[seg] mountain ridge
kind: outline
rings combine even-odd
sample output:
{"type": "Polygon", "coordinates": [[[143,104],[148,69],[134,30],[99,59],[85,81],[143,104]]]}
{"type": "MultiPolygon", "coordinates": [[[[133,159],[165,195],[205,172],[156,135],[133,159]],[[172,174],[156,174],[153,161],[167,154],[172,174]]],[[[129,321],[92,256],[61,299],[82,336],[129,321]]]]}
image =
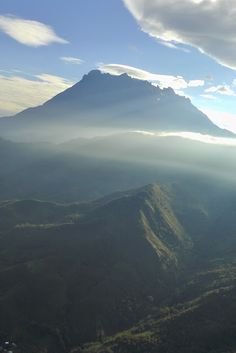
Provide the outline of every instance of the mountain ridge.
{"type": "Polygon", "coordinates": [[[102,73],[98,70],[94,70],[83,77],[81,81],[52,98],[39,107],[29,108],[13,117],[0,119],[1,137],[8,137],[21,138],[21,133],[24,137],[27,131],[34,139],[37,135],[42,139],[50,140],[49,136],[61,135],[63,129],[65,136],[73,133],[78,136],[84,128],[90,129],[92,128],[109,129],[113,131],[117,129],[130,130],[182,131],[190,131],[219,136],[235,136],[231,132],[221,129],[212,123],[207,116],[196,108],[189,99],[178,95],[170,88],[161,89],[148,82],[132,78],[125,74],[118,76],[102,73]]]}
{"type": "Polygon", "coordinates": [[[88,204],[70,204],[66,205],[30,200],[1,202],[0,207],[0,216],[7,210],[9,221],[6,228],[1,224],[0,242],[1,248],[0,275],[0,331],[4,337],[11,336],[19,345],[23,352],[42,353],[46,351],[62,353],[81,352],[98,353],[139,352],[144,353],[162,351],[173,352],[173,348],[178,341],[177,353],[184,347],[188,351],[205,353],[209,344],[215,347],[214,335],[221,337],[226,334],[226,346],[231,343],[231,334],[224,333],[224,326],[228,318],[233,326],[234,319],[229,308],[235,309],[230,299],[235,297],[235,237],[234,214],[229,214],[236,201],[234,196],[219,207],[211,207],[223,198],[213,187],[213,197],[204,202],[205,191],[196,187],[195,191],[184,184],[154,184],[114,194],[88,204]],[[191,346],[191,339],[187,340],[183,332],[185,328],[198,350],[191,346]],[[224,224],[220,218],[224,207],[226,215],[224,224]],[[219,319],[222,315],[225,323],[219,327],[219,319]],[[185,323],[192,319],[190,327],[185,323]],[[201,343],[198,338],[199,332],[202,338],[201,343]],[[219,247],[223,240],[224,248],[219,247]]]}
{"type": "MultiPolygon", "coordinates": [[[[172,222],[158,214],[160,210],[171,209],[170,205],[161,205],[160,199],[165,191],[160,187],[148,186],[116,197],[104,204],[92,203],[85,213],[74,207],[62,210],[53,204],[34,202],[34,208],[43,207],[45,211],[38,215],[38,220],[30,214],[25,213],[25,201],[11,205],[13,214],[17,212],[18,217],[12,220],[12,229],[9,224],[5,232],[1,226],[0,243],[3,250],[0,265],[0,278],[2,285],[0,291],[0,332],[11,332],[11,336],[21,342],[26,351],[38,352],[41,344],[45,344],[50,351],[50,340],[55,340],[55,331],[65,342],[70,342],[69,346],[96,339],[102,325],[104,332],[113,333],[124,327],[128,327],[147,313],[153,301],[162,301],[173,286],[175,272],[178,265],[176,261],[183,247],[182,241],[172,231],[172,222]],[[40,338],[39,331],[44,329],[50,337],[49,342],[43,343],[40,338]],[[70,223],[57,222],[59,218],[64,219],[64,214],[72,212],[70,223]],[[147,229],[140,217],[140,209],[146,214],[147,229]],[[152,223],[151,214],[159,217],[160,225],[152,223]],[[10,313],[4,309],[14,302],[10,313]],[[177,244],[172,242],[172,237],[176,240],[177,244]],[[28,332],[32,333],[28,341],[28,332]],[[24,302],[23,296],[29,299],[24,302]],[[91,322],[97,323],[91,326],[91,322]]],[[[57,337],[57,352],[64,352],[63,347],[57,337]]],[[[9,210],[9,202],[1,205],[9,210]]]]}

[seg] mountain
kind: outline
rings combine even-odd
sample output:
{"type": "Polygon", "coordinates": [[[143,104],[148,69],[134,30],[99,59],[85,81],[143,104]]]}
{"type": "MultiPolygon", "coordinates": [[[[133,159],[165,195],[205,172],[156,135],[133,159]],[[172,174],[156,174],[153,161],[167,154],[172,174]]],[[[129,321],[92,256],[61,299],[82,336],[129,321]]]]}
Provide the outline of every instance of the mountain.
{"type": "Polygon", "coordinates": [[[83,135],[85,130],[87,134],[96,135],[96,131],[133,130],[183,131],[189,131],[218,136],[234,136],[233,134],[214,125],[207,116],[194,107],[189,99],[177,95],[171,88],[163,89],[154,86],[148,82],[130,78],[128,75],[113,76],[109,74],[105,74],[93,69],[89,74],[85,75],[81,81],[53,98],[41,106],[28,109],[10,118],[2,118],[0,122],[1,136],[22,141],[53,140],[64,140],[83,135]]]}
{"type": "Polygon", "coordinates": [[[0,302],[0,331],[13,337],[25,351],[35,352],[52,351],[63,352],[70,347],[95,339],[101,334],[111,334],[129,326],[147,314],[152,303],[162,301],[175,283],[175,273],[180,256],[190,245],[190,240],[173,212],[166,190],[157,185],[153,185],[111,197],[109,201],[102,200],[90,205],[87,210],[72,210],[70,205],[64,207],[64,213],[71,214],[71,218],[63,221],[62,210],[56,205],[34,201],[22,201],[1,204],[0,213],[17,214],[17,225],[15,216],[5,229],[1,225],[0,302]],[[26,207],[33,210],[29,214],[25,211],[26,207]],[[61,222],[54,221],[61,216],[61,222]],[[44,208],[44,217],[41,216],[44,208]]]}
{"type": "Polygon", "coordinates": [[[8,214],[8,223],[0,223],[0,247],[1,251],[0,272],[0,332],[2,337],[9,337],[18,344],[22,352],[94,353],[109,352],[139,353],[157,352],[232,352],[236,347],[234,314],[236,293],[235,248],[235,211],[236,199],[232,193],[218,187],[200,189],[196,183],[195,188],[184,184],[153,184],[137,189],[114,194],[91,203],[62,205],[34,200],[8,201],[0,203],[0,216],[8,214]]]}
{"type": "MultiPolygon", "coordinates": [[[[179,219],[187,230],[187,225],[184,220],[191,226],[193,232],[186,231],[191,234],[192,246],[182,266],[178,267],[175,287],[176,291],[157,307],[151,310],[147,316],[128,329],[111,336],[96,341],[73,350],[73,353],[131,353],[136,352],[145,353],[166,352],[170,353],[195,352],[204,353],[231,352],[235,351],[236,345],[235,335],[236,331],[236,323],[234,314],[236,307],[236,269],[235,265],[236,245],[235,234],[236,230],[235,221],[235,195],[230,195],[222,190],[219,194],[217,190],[211,195],[206,191],[207,197],[200,192],[196,198],[184,188],[177,187],[174,192],[179,219]],[[184,217],[179,204],[183,202],[188,209],[184,217]],[[188,195],[186,200],[186,190],[188,195]]],[[[171,193],[173,197],[173,188],[171,193]]]]}

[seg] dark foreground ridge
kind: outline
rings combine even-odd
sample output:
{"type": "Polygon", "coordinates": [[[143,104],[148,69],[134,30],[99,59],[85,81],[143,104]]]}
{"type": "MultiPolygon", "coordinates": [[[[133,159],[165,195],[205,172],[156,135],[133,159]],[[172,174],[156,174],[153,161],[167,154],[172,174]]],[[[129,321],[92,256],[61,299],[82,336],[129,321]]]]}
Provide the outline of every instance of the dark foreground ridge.
{"type": "Polygon", "coordinates": [[[236,347],[235,297],[236,292],[235,251],[235,197],[216,189],[208,190],[207,200],[204,188],[190,188],[186,185],[177,184],[163,185],[153,184],[139,189],[110,195],[97,201],[85,204],[62,204],[32,200],[12,201],[2,201],[0,205],[1,234],[0,239],[1,256],[0,267],[0,331],[3,337],[10,337],[23,352],[40,353],[72,353],[107,353],[202,352],[232,352],[236,347]]]}

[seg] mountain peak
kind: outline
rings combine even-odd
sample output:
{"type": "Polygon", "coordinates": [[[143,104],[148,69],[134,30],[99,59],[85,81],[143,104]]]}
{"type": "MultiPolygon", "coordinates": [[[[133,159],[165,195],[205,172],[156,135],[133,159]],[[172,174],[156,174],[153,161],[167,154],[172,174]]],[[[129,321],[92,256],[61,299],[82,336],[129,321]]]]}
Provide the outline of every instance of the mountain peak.
{"type": "MultiPolygon", "coordinates": [[[[29,130],[33,140],[40,135],[43,136],[39,139],[48,141],[48,134],[49,124],[54,134],[60,133],[64,140],[69,139],[73,136],[75,130],[97,128],[130,130],[169,131],[173,132],[184,131],[196,132],[210,135],[221,136],[232,136],[233,134],[221,129],[213,124],[206,116],[193,105],[190,100],[176,94],[172,88],[161,89],[148,82],[132,78],[126,74],[122,74],[118,76],[107,73],[103,73],[99,70],[92,70],[86,75],[78,83],[51,99],[42,106],[29,109],[16,115],[17,119],[1,119],[0,126],[3,137],[11,138],[11,136],[24,134],[29,130]],[[65,136],[65,130],[69,131],[69,136],[65,136]]],[[[50,142],[53,136],[50,133],[50,142]]],[[[60,135],[57,140],[61,138],[60,135]]]]}
{"type": "Polygon", "coordinates": [[[91,79],[94,79],[101,76],[102,74],[103,73],[99,70],[95,69],[90,71],[82,77],[84,78],[82,79],[89,79],[87,78],[91,79]]]}
{"type": "MultiPolygon", "coordinates": [[[[119,75],[115,75],[108,73],[102,71],[97,69],[93,69],[95,70],[92,70],[85,75],[83,76],[82,81],[87,80],[107,79],[114,81],[124,80],[125,79],[129,81],[142,81],[140,80],[134,79],[130,77],[127,73],[124,73],[119,75]]],[[[80,83],[79,81],[78,85],[80,83]]]]}

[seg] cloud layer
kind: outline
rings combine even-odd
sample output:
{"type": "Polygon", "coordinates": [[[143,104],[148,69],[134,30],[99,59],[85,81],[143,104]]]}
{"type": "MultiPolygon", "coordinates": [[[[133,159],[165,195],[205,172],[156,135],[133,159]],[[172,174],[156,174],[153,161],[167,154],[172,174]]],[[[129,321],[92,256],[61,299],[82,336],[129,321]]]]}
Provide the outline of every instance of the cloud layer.
{"type": "Polygon", "coordinates": [[[236,4],[235,0],[144,0],[123,0],[125,5],[137,21],[143,31],[163,42],[174,44],[187,44],[199,49],[202,52],[212,57],[219,63],[236,70],[236,4]]]}
{"type": "Polygon", "coordinates": [[[30,79],[13,73],[14,74],[8,75],[0,74],[0,115],[10,115],[16,113],[29,107],[36,106],[43,103],[57,94],[73,85],[74,83],[63,78],[63,77],[46,74],[42,74],[34,76],[30,79]]]}
{"type": "Polygon", "coordinates": [[[179,90],[184,89],[189,87],[193,87],[204,86],[204,80],[192,80],[187,82],[182,76],[162,75],[153,73],[133,67],[125,65],[115,64],[100,64],[98,68],[101,72],[108,73],[114,75],[120,75],[125,73],[129,75],[130,77],[151,82],[152,84],[157,85],[163,88],[171,87],[175,90],[179,90]]]}
{"type": "Polygon", "coordinates": [[[162,132],[160,133],[156,132],[144,131],[136,130],[135,133],[141,134],[145,136],[149,136],[154,137],[154,136],[159,137],[180,137],[186,139],[188,139],[201,142],[203,143],[221,145],[232,146],[236,146],[236,139],[234,138],[227,138],[217,137],[209,135],[204,134],[185,131],[181,132],[162,132]]]}
{"type": "Polygon", "coordinates": [[[49,26],[37,21],[27,20],[15,17],[9,16],[0,16],[0,30],[6,34],[20,43],[29,46],[36,47],[48,45],[55,42],[63,44],[68,43],[66,40],[58,36],[55,32],[52,27],[49,26]]]}

